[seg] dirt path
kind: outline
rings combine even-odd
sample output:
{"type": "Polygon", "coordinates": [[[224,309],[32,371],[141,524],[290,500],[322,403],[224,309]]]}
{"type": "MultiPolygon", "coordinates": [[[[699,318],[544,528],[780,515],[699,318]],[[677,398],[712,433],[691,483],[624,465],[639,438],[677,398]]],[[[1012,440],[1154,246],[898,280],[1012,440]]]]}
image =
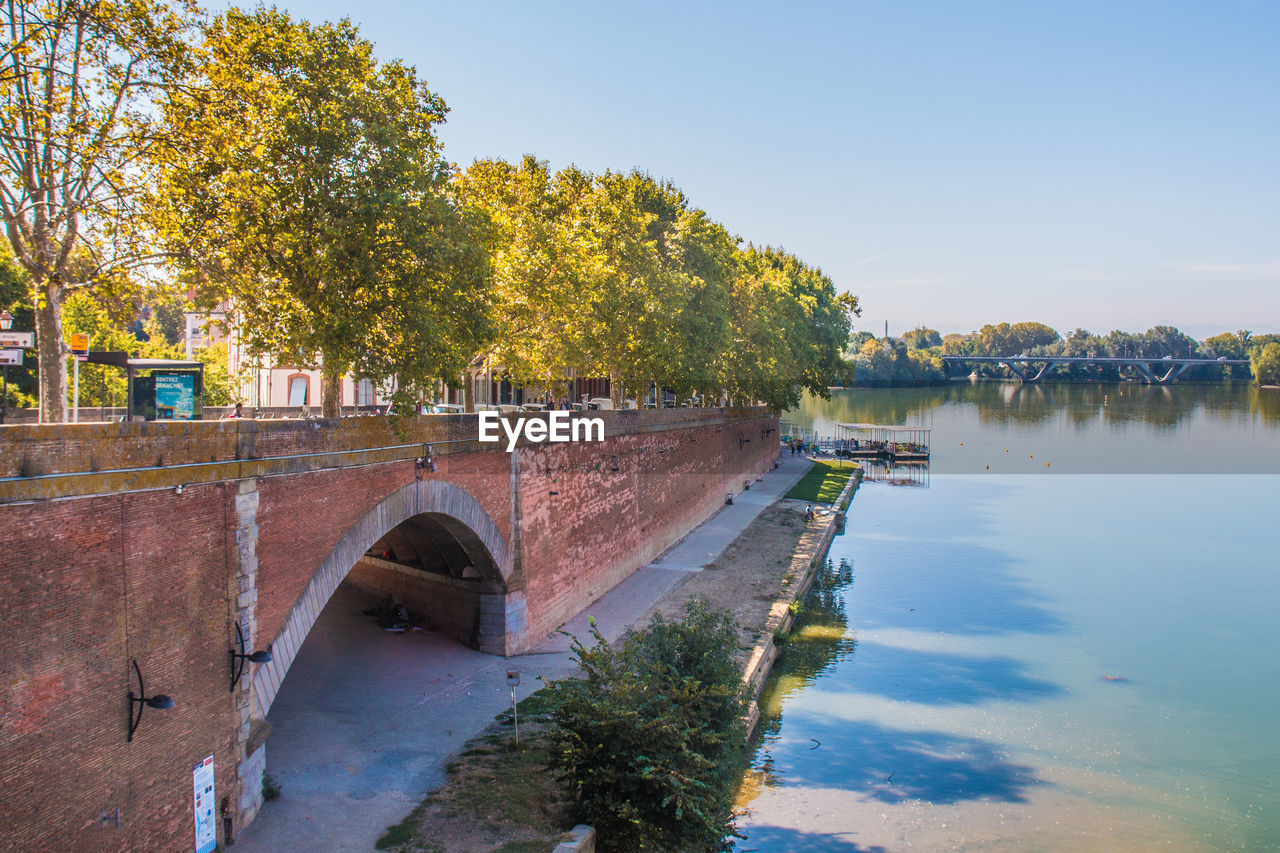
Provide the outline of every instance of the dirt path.
{"type": "Polygon", "coordinates": [[[806,524],[804,502],[784,498],[763,511],[720,557],[700,572],[693,573],[659,600],[639,622],[646,625],[656,613],[675,620],[680,616],[687,601],[698,596],[705,598],[713,607],[732,611],[739,627],[739,658],[744,663],[752,646],[768,628],[770,610],[783,595],[792,573],[793,558],[802,535],[825,523],[825,517],[806,524]]]}

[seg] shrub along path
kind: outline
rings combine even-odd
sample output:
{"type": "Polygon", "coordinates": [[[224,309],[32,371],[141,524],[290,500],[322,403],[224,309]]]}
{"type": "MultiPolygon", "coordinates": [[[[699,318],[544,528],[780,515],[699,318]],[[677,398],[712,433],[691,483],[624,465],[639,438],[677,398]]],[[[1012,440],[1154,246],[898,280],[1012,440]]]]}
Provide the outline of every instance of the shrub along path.
{"type": "MultiPolygon", "coordinates": [[[[515,749],[509,712],[471,741],[447,770],[446,781],[403,821],[385,835],[380,849],[420,853],[443,851],[463,853],[514,853],[551,851],[559,831],[573,824],[559,786],[547,769],[546,743],[540,717],[540,693],[520,703],[520,750],[515,749]]],[[[826,521],[804,522],[804,502],[782,498],[767,506],[719,555],[701,570],[680,572],[680,578],[630,621],[637,626],[647,624],[655,613],[677,620],[692,597],[704,597],[713,607],[732,611],[738,627],[738,657],[743,663],[766,627],[772,605],[785,593],[792,570],[792,558],[801,537],[826,521]]],[[[783,456],[784,470],[792,483],[808,460],[783,456]]],[[[755,486],[741,497],[759,495],[763,490],[755,486]]]]}

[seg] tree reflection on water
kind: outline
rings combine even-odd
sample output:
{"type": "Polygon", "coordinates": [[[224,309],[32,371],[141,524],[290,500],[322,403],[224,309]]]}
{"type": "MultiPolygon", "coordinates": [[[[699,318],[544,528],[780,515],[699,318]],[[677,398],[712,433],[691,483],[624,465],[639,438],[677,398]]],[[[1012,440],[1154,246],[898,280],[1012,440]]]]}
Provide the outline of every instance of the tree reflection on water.
{"type": "MultiPolygon", "coordinates": [[[[856,640],[849,634],[844,592],[854,582],[853,567],[849,560],[841,559],[838,564],[828,559],[816,574],[799,616],[766,683],[758,702],[761,716],[753,741],[752,748],[777,736],[781,725],[783,704],[788,697],[808,686],[836,663],[849,657],[855,650],[856,640]]],[[[767,749],[756,750],[757,758],[745,777],[739,801],[746,802],[755,797],[761,786],[773,787],[777,784],[772,771],[772,758],[767,749]]]]}

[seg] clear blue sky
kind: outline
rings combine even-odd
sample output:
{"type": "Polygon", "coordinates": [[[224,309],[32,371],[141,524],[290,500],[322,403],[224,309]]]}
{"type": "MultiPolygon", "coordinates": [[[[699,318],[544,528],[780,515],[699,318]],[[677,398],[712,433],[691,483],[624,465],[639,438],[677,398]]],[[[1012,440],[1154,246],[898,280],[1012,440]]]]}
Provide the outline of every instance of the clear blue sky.
{"type": "Polygon", "coordinates": [[[674,182],[699,206],[746,240],[783,246],[824,271],[864,303],[860,328],[897,333],[917,324],[964,332],[988,322],[1040,320],[1066,333],[1079,325],[1096,332],[1172,323],[1200,338],[1224,330],[1280,331],[1280,2],[1017,2],[642,3],[425,2],[298,0],[282,4],[295,16],[316,21],[351,16],[382,57],[406,59],[452,108],[442,135],[448,158],[464,165],[483,155],[514,159],[530,152],[558,167],[573,163],[594,171],[639,168],[674,182]]]}

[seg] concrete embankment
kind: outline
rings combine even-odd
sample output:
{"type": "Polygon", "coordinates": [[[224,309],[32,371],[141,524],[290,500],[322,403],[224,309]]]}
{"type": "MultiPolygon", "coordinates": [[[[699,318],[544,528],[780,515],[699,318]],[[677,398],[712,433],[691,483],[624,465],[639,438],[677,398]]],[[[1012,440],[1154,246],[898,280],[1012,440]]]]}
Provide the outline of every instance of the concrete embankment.
{"type": "Polygon", "coordinates": [[[750,699],[747,738],[751,738],[759,721],[758,699],[770,672],[780,653],[778,638],[790,631],[817,571],[822,566],[835,535],[843,530],[846,510],[862,479],[860,467],[849,480],[830,510],[820,511],[817,520],[807,528],[798,541],[787,573],[784,577],[782,590],[770,609],[762,630],[750,650],[744,669],[744,679],[750,699]]]}

